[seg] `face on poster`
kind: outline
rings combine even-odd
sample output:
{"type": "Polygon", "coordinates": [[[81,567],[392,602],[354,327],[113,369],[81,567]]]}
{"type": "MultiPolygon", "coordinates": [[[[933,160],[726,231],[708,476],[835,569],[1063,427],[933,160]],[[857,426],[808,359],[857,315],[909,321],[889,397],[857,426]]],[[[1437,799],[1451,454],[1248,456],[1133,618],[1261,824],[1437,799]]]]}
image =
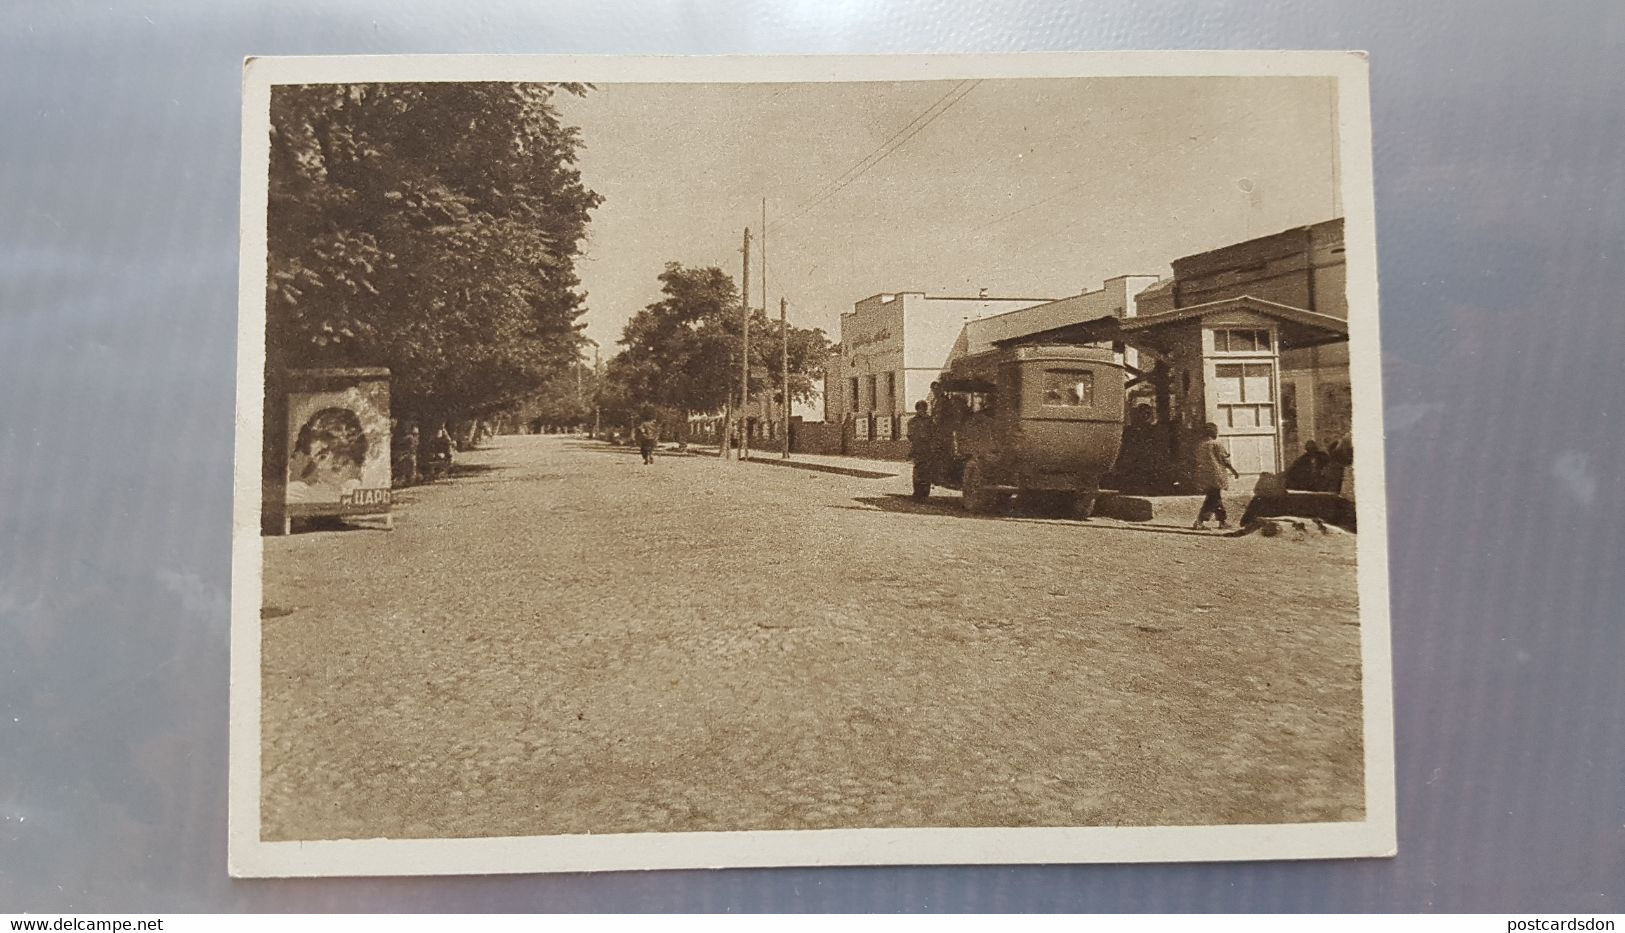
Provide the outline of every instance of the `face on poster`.
{"type": "Polygon", "coordinates": [[[286,499],[291,512],[302,514],[350,514],[387,510],[390,500],[389,425],[387,383],[375,379],[340,389],[291,392],[289,397],[287,486],[286,499]]]}

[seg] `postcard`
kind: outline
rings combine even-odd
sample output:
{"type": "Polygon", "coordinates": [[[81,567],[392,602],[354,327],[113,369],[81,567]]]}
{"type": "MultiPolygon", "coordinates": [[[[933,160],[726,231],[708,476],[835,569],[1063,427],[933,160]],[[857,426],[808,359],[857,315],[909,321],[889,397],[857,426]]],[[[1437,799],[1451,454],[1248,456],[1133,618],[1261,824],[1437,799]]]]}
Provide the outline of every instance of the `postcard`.
{"type": "Polygon", "coordinates": [[[250,58],[245,66],[231,663],[230,872],[239,877],[537,872],[787,865],[978,864],[1338,858],[1392,856],[1396,842],[1377,279],[1367,58],[1358,52],[1116,52],[1012,55],[660,58],[481,56],[250,58]]]}

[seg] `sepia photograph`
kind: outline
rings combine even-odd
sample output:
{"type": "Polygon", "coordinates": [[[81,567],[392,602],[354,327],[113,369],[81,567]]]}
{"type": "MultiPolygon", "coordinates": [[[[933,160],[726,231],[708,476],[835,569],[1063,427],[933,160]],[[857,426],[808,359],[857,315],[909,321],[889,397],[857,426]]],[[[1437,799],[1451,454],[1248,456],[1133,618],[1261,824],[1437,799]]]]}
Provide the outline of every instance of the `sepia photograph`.
{"type": "Polygon", "coordinates": [[[249,59],[245,67],[232,651],[231,870],[238,875],[487,873],[767,865],[1229,860],[1393,855],[1395,832],[1377,286],[1367,60],[1357,52],[1233,52],[763,58],[414,57],[249,59]]]}

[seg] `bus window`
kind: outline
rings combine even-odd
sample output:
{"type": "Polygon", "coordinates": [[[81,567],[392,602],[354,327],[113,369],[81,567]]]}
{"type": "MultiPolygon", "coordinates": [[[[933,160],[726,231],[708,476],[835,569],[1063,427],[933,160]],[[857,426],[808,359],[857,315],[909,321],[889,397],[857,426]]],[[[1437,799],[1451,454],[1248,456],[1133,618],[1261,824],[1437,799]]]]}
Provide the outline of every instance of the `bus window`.
{"type": "Polygon", "coordinates": [[[1048,406],[1075,407],[1092,407],[1094,403],[1094,372],[1086,370],[1045,370],[1043,379],[1043,405],[1048,406]]]}

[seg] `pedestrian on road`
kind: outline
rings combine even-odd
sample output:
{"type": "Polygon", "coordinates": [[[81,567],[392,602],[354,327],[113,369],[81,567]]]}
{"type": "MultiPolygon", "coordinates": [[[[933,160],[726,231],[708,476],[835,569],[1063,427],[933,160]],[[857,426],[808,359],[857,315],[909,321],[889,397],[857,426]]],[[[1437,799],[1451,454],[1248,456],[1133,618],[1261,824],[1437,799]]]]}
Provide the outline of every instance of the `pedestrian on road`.
{"type": "Polygon", "coordinates": [[[915,414],[908,423],[907,434],[910,446],[910,459],[912,463],[912,482],[913,498],[923,501],[929,498],[932,483],[929,459],[932,455],[935,439],[936,425],[927,401],[922,400],[915,404],[915,414]]]}
{"type": "Polygon", "coordinates": [[[1229,528],[1222,497],[1222,491],[1228,487],[1231,476],[1239,478],[1239,473],[1234,467],[1226,450],[1218,440],[1219,434],[1217,425],[1211,422],[1204,425],[1204,439],[1196,447],[1193,479],[1196,486],[1204,491],[1204,498],[1198,515],[1192,527],[1196,529],[1202,529],[1210,515],[1216,518],[1220,529],[1229,528]]]}
{"type": "Polygon", "coordinates": [[[659,435],[659,426],[652,416],[648,416],[635,428],[634,435],[639,447],[644,464],[654,464],[654,451],[659,435]]]}

